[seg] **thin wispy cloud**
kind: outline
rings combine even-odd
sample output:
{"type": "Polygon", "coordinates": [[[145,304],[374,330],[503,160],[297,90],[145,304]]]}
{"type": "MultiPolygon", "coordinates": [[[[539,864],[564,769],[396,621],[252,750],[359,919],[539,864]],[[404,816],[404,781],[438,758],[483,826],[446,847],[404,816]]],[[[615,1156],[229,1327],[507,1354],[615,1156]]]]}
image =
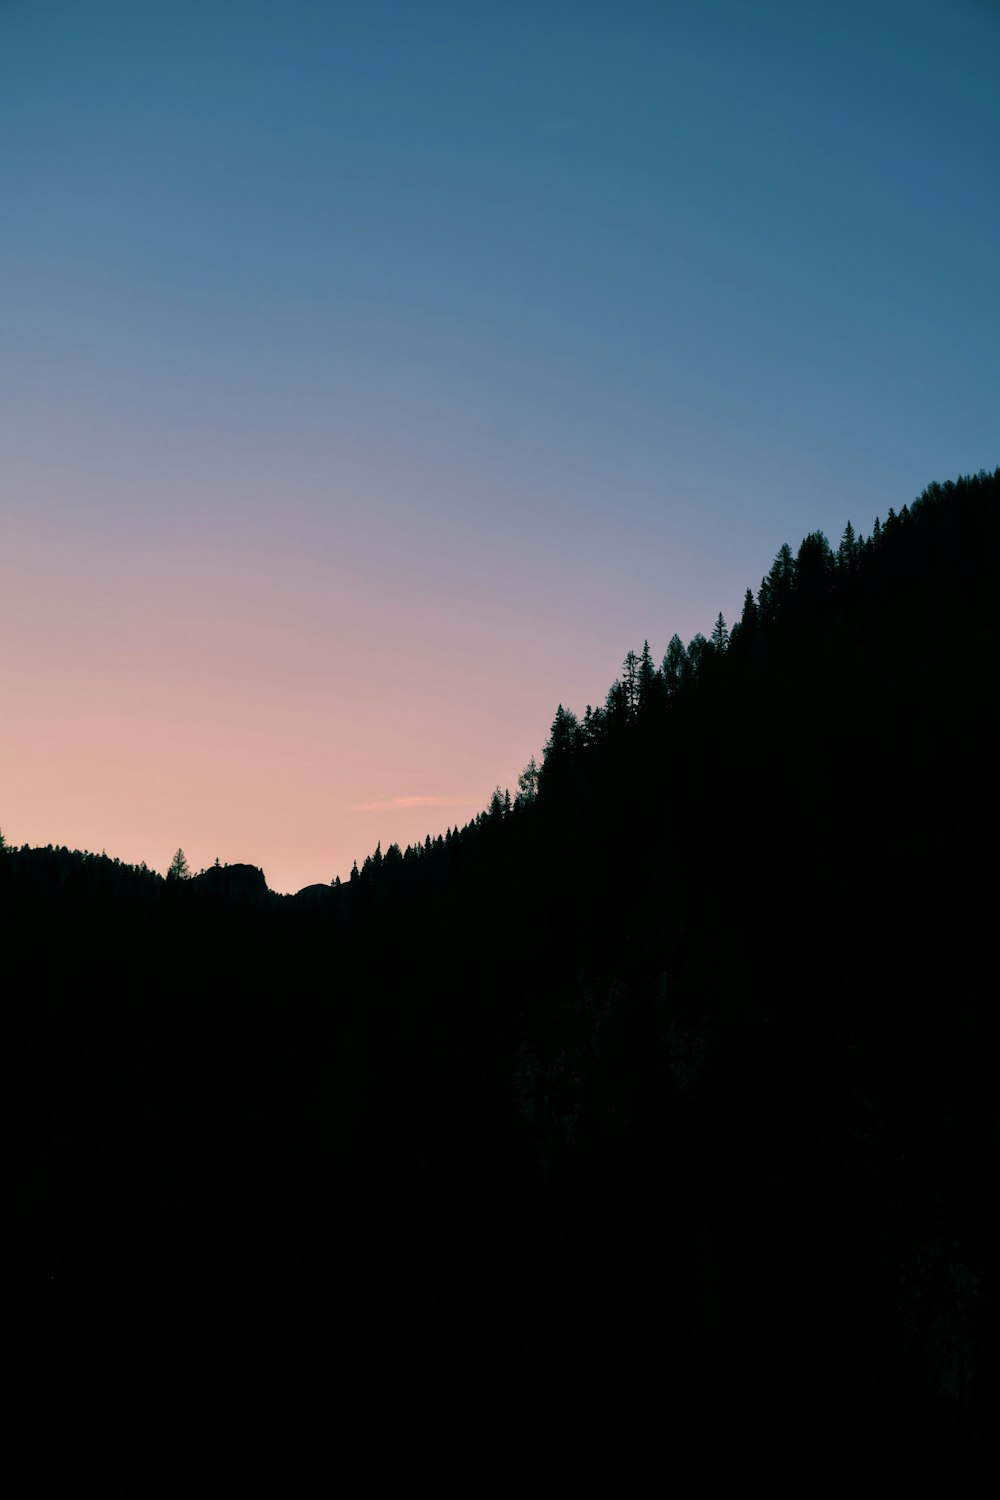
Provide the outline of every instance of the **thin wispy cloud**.
{"type": "Polygon", "coordinates": [[[383,800],[357,804],[351,807],[350,811],[376,812],[413,808],[458,807],[471,805],[474,799],[435,795],[409,795],[395,797],[383,800]]]}

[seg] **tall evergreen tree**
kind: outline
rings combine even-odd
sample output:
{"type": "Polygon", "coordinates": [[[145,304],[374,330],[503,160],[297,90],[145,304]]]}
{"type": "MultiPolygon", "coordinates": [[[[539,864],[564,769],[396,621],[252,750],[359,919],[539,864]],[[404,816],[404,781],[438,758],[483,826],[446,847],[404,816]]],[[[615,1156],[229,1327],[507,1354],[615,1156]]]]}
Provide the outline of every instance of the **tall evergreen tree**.
{"type": "Polygon", "coordinates": [[[769,622],[778,618],[793,594],[795,585],[795,560],[787,543],[780,547],[771,568],[762,583],[758,598],[759,612],[762,620],[769,622]]]}
{"type": "Polygon", "coordinates": [[[844,575],[851,576],[855,572],[858,558],[858,543],[852,523],[848,519],[837,553],[837,567],[844,575]]]}
{"type": "Polygon", "coordinates": [[[759,618],[757,604],[752,590],[748,588],[745,594],[741,616],[737,627],[734,627],[734,634],[737,629],[744,644],[756,634],[759,618]]]}
{"type": "Polygon", "coordinates": [[[611,685],[606,696],[605,709],[605,718],[609,727],[613,729],[626,721],[629,716],[629,710],[627,690],[621,680],[616,678],[611,685]]]}
{"type": "Polygon", "coordinates": [[[635,651],[631,650],[626,655],[623,665],[623,683],[627,712],[630,717],[634,715],[638,706],[639,698],[639,682],[640,660],[635,651]]]}
{"type": "Polygon", "coordinates": [[[657,676],[650,649],[648,638],[644,643],[639,662],[637,687],[638,695],[638,706],[642,708],[649,706],[655,697],[657,682],[657,676]]]}
{"type": "Polygon", "coordinates": [[[729,631],[723,615],[720,611],[714,626],[711,638],[711,644],[716,654],[720,656],[724,654],[728,648],[729,642],[729,631]]]}
{"type": "Polygon", "coordinates": [[[539,775],[540,789],[558,780],[567,767],[577,747],[579,730],[578,722],[575,715],[560,704],[557,709],[548,740],[543,750],[543,760],[539,775]]]}
{"type": "Polygon", "coordinates": [[[539,767],[533,755],[518,777],[518,792],[515,803],[520,806],[530,805],[535,800],[538,791],[539,767]]]}
{"type": "Polygon", "coordinates": [[[669,643],[661,665],[661,676],[668,695],[672,697],[678,692],[685,682],[688,668],[687,654],[680,636],[675,633],[669,643]]]}

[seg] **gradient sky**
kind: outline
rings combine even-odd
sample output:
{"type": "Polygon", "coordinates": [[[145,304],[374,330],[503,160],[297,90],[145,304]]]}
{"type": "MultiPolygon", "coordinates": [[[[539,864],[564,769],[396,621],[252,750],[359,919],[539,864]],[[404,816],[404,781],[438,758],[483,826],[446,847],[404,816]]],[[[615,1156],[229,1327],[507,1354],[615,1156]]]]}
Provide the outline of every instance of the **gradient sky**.
{"type": "Polygon", "coordinates": [[[178,844],[196,869],[218,858],[259,864],[278,891],[344,875],[372,849],[467,821],[540,750],[556,707],[600,703],[628,648],[709,630],[719,608],[731,620],[781,544],[821,527],[836,541],[848,516],[862,530],[929,483],[1000,463],[1000,6],[987,0],[612,4],[249,0],[0,0],[0,826],[10,841],[92,848],[164,869],[178,844]]]}

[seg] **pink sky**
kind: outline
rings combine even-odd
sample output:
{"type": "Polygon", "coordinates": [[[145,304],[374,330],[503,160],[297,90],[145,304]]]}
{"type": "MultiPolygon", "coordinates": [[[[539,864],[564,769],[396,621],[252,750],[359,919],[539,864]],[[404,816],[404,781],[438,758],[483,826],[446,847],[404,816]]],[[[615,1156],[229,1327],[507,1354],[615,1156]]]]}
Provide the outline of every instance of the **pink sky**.
{"type": "MultiPolygon", "coordinates": [[[[6,511],[0,599],[5,729],[0,754],[4,833],[10,841],[90,848],[163,870],[178,845],[196,870],[216,858],[260,864],[272,888],[285,891],[346,874],[380,842],[407,844],[475,816],[498,784],[511,787],[530,754],[538,754],[557,703],[600,699],[637,632],[617,587],[572,545],[575,526],[527,548],[479,498],[461,526],[453,518],[394,507],[378,497],[288,494],[271,515],[247,472],[222,492],[148,481],[139,502],[91,481],[89,487],[57,468],[35,467],[18,475],[18,501],[6,511]]],[[[650,576],[637,579],[649,610],[650,576]]]]}

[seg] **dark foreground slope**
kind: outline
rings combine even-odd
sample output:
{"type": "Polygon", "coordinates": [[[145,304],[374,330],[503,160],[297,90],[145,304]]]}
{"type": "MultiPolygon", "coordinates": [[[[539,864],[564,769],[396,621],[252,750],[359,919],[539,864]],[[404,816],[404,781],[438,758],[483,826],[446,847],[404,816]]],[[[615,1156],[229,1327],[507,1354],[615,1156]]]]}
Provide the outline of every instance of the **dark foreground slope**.
{"type": "Polygon", "coordinates": [[[13,1269],[6,1290],[20,1414],[40,1483],[66,1479],[108,1492],[173,1494],[199,1477],[381,1488],[388,1481],[465,1493],[535,1492],[592,1482],[624,1493],[724,1479],[742,1494],[841,1494],[858,1483],[955,1488],[990,1454],[997,1395],[997,1043],[994,970],[998,640],[999,474],[934,488],[863,544],[849,532],[835,554],[816,536],[778,558],[730,639],[673,644],[661,668],[635,657],[598,712],[557,715],[539,780],[446,840],[374,857],[349,885],[292,899],[268,898],[253,878],[174,881],[54,850],[0,855],[13,1269]]]}

